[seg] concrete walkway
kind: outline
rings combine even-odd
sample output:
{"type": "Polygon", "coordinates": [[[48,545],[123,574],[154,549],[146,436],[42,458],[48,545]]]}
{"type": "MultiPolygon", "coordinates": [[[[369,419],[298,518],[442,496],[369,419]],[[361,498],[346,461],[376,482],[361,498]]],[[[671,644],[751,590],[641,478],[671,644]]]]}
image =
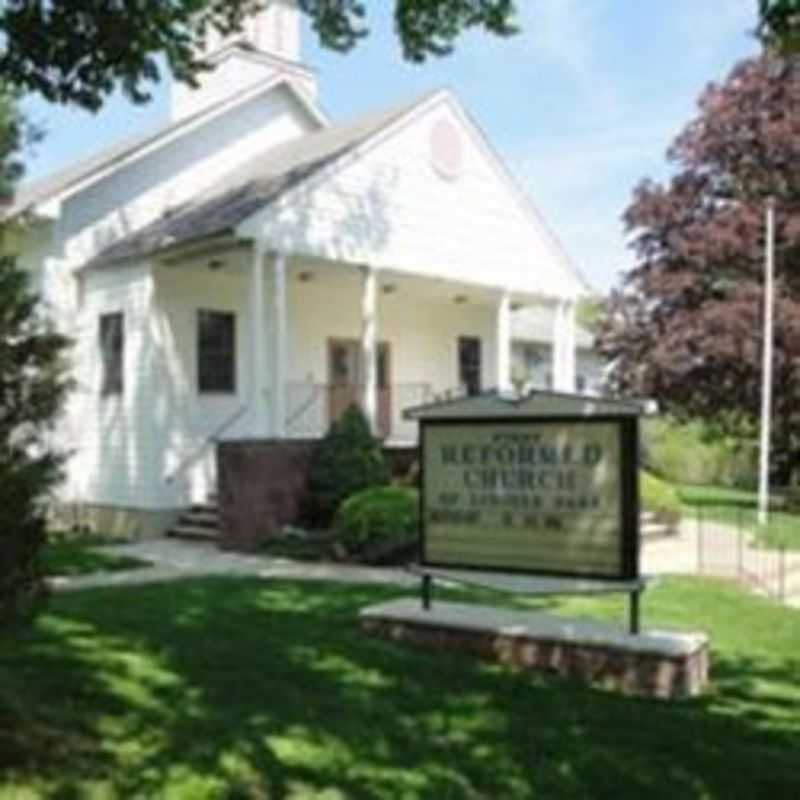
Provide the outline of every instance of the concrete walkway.
{"type": "MultiPolygon", "coordinates": [[[[135,585],[201,576],[248,576],[266,579],[310,580],[391,585],[413,588],[419,587],[419,577],[401,568],[381,568],[330,563],[310,563],[259,555],[238,554],[221,551],[212,543],[159,538],[99,550],[149,561],[153,566],[128,571],[51,579],[50,585],[56,592],[98,587],[135,585]]],[[[761,571],[774,582],[778,562],[776,553],[752,547],[745,538],[741,552],[736,532],[732,527],[704,521],[702,549],[698,540],[699,532],[695,520],[685,520],[678,535],[644,543],[642,554],[642,573],[647,576],[703,574],[736,577],[740,557],[752,570],[761,571]]],[[[800,607],[800,552],[786,555],[786,598],[789,605],[800,607]]]]}
{"type": "Polygon", "coordinates": [[[265,556],[221,552],[213,543],[184,541],[161,538],[99,549],[97,551],[136,558],[151,562],[154,566],[119,572],[51,579],[51,586],[56,592],[98,587],[145,584],[191,577],[214,576],[249,576],[267,579],[295,579],[406,586],[418,586],[420,579],[399,568],[378,568],[328,563],[299,562],[265,556]]]}

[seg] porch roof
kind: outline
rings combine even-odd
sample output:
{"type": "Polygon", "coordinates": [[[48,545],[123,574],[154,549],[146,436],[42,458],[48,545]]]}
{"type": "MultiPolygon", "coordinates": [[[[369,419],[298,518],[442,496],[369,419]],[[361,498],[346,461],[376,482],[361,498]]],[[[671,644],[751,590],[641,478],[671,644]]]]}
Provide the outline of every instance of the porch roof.
{"type": "Polygon", "coordinates": [[[564,392],[546,391],[533,391],[524,395],[501,393],[496,389],[472,396],[462,396],[406,409],[403,416],[409,420],[481,419],[545,417],[586,416],[612,416],[629,417],[655,413],[655,401],[639,398],[623,398],[582,395],[564,392]]]}
{"type": "Polygon", "coordinates": [[[349,123],[333,126],[277,146],[239,167],[196,198],[167,212],[154,222],[114,243],[97,255],[87,267],[96,267],[151,254],[163,249],[218,236],[231,235],[239,224],[276,200],[287,191],[346,154],[430,98],[436,92],[430,92],[413,101],[363,116],[349,123]]]}

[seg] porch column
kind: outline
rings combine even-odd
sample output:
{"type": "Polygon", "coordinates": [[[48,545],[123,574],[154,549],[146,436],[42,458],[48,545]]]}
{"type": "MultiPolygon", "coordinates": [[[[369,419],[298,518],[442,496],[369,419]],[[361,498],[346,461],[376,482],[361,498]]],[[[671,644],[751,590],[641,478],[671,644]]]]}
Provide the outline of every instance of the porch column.
{"type": "Polygon", "coordinates": [[[286,394],[287,358],[288,337],[287,330],[288,321],[286,267],[286,254],[281,251],[275,251],[273,258],[273,276],[274,290],[273,294],[274,342],[273,376],[273,435],[277,438],[285,438],[287,410],[286,394]]]}
{"type": "Polygon", "coordinates": [[[555,308],[553,331],[552,361],[553,389],[557,391],[568,392],[575,392],[575,303],[571,301],[559,301],[555,308]]]}
{"type": "Polygon", "coordinates": [[[496,328],[495,332],[496,352],[495,360],[496,368],[496,388],[502,392],[510,390],[512,386],[511,375],[511,300],[509,292],[504,292],[499,301],[496,313],[496,328]]]}
{"type": "Polygon", "coordinates": [[[266,250],[263,241],[257,241],[253,248],[249,287],[250,298],[250,334],[252,359],[251,382],[251,416],[253,428],[252,433],[254,437],[266,436],[268,432],[267,414],[266,359],[266,349],[267,335],[265,327],[265,300],[264,263],[266,250]]]}
{"type": "Polygon", "coordinates": [[[576,303],[573,301],[567,301],[564,306],[564,315],[565,343],[563,357],[563,378],[566,391],[571,392],[576,392],[576,303]]]}
{"type": "Polygon", "coordinates": [[[377,279],[375,270],[369,267],[363,267],[363,274],[361,309],[362,322],[361,339],[361,370],[363,385],[363,409],[373,433],[377,433],[378,427],[377,342],[378,337],[377,300],[377,279]]]}
{"type": "Polygon", "coordinates": [[[551,353],[551,389],[558,391],[563,390],[563,364],[564,342],[564,327],[563,304],[558,301],[554,306],[551,353]]]}

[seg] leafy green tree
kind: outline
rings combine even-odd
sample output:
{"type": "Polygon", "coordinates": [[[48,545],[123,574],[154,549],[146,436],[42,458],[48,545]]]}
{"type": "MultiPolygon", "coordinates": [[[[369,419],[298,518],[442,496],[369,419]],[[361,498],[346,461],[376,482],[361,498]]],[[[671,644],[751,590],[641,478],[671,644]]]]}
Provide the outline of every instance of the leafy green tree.
{"type": "MultiPolygon", "coordinates": [[[[191,85],[205,65],[197,58],[198,48],[213,31],[226,35],[239,31],[246,16],[270,0],[46,0],[7,0],[0,5],[0,75],[6,81],[55,102],[71,103],[95,110],[118,85],[136,103],[149,100],[149,87],[161,78],[157,57],[162,54],[173,76],[191,85]]],[[[395,27],[405,58],[416,62],[449,53],[460,33],[476,27],[503,37],[514,33],[514,0],[394,0],[395,27]]],[[[369,31],[367,8],[385,9],[385,0],[296,0],[301,11],[307,16],[322,45],[342,53],[351,50],[369,31]]]]}
{"type": "MultiPolygon", "coordinates": [[[[41,315],[37,298],[31,290],[27,273],[18,268],[13,257],[0,254],[0,630],[23,619],[33,611],[43,594],[43,586],[36,555],[46,536],[45,499],[59,479],[62,456],[50,446],[49,435],[68,388],[63,361],[68,341],[49,329],[41,315]]],[[[29,129],[16,112],[14,92],[0,89],[0,192],[7,196],[22,169],[19,157],[20,148],[29,135],[29,129]]],[[[6,222],[0,229],[0,241],[5,243],[10,232],[6,222]]]]}
{"type": "Polygon", "coordinates": [[[770,47],[786,55],[800,53],[800,0],[759,0],[759,33],[763,41],[770,47]]]}
{"type": "Polygon", "coordinates": [[[360,408],[354,405],[348,408],[331,427],[316,449],[309,473],[309,521],[316,526],[328,527],[343,500],[364,489],[387,485],[390,480],[390,471],[379,442],[373,437],[366,418],[360,408]]]}

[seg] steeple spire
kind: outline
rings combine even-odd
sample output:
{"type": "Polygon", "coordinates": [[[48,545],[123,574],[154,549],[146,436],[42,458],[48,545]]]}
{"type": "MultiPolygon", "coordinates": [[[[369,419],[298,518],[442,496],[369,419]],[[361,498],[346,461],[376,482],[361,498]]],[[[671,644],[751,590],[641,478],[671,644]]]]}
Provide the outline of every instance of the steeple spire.
{"type": "Polygon", "coordinates": [[[312,97],[316,97],[316,80],[312,72],[301,63],[300,13],[295,0],[268,0],[263,7],[246,20],[241,31],[226,37],[210,34],[202,56],[214,69],[199,76],[199,85],[194,89],[179,83],[172,83],[172,116],[173,120],[195,113],[208,105],[256,83],[268,80],[279,74],[290,76],[312,97]]]}

